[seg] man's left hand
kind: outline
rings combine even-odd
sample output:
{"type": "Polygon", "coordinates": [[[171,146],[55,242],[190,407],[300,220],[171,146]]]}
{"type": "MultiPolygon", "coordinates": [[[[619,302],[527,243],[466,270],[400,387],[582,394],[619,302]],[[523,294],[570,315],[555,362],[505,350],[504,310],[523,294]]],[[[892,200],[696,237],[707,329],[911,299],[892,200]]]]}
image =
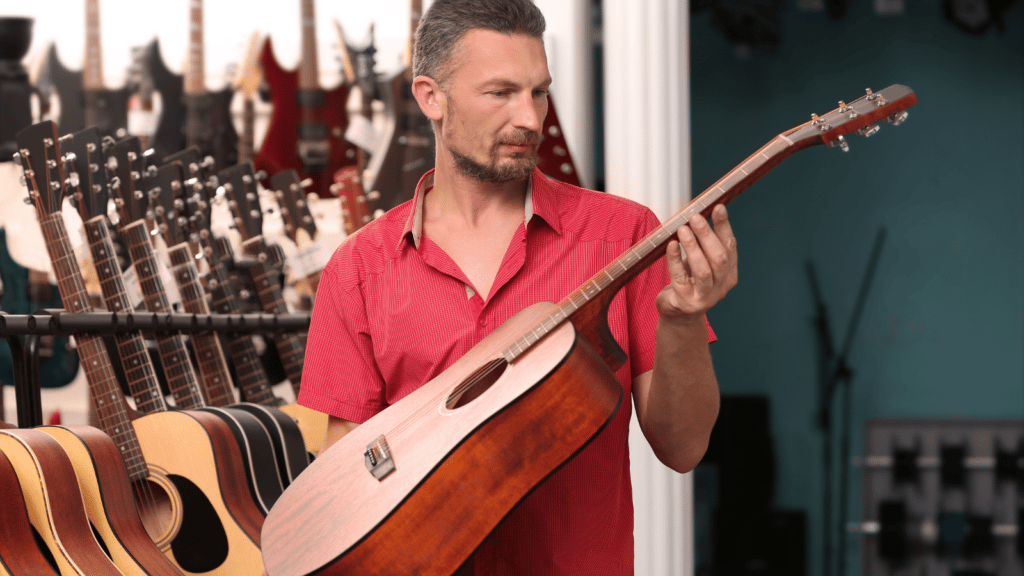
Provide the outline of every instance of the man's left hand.
{"type": "Polygon", "coordinates": [[[688,224],[678,228],[676,238],[668,243],[666,256],[671,283],[658,295],[656,303],[661,316],[670,318],[701,317],[727,293],[738,282],[737,243],[724,205],[716,205],[712,211],[713,228],[700,214],[695,214],[689,218],[688,224]]]}

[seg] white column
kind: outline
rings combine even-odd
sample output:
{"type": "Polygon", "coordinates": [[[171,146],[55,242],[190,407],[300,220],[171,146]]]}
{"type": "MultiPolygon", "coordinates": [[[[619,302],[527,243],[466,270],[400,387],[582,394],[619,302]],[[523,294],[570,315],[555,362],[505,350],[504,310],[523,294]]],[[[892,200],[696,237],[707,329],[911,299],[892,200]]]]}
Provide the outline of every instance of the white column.
{"type": "MultiPolygon", "coordinates": [[[[691,198],[690,156],[688,0],[603,0],[603,39],[604,51],[605,159],[607,190],[647,205],[663,220],[681,208],[691,198]]],[[[693,531],[693,488],[691,475],[679,475],[660,464],[650,450],[634,418],[630,435],[631,469],[634,484],[636,571],[637,576],[688,576],[694,573],[693,531]]]]}
{"type": "Polygon", "coordinates": [[[590,0],[534,0],[544,14],[547,25],[545,44],[549,67],[553,80],[551,94],[569,150],[584,187],[593,187],[595,180],[595,156],[602,151],[594,149],[594,98],[593,81],[594,59],[593,8],[590,0]]]}

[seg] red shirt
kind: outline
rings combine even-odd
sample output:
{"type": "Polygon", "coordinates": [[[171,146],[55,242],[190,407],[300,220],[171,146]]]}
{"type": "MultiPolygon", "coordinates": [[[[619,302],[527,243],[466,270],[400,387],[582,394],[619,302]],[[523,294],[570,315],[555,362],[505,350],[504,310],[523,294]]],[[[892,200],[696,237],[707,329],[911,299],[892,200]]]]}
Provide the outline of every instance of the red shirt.
{"type": "MultiPolygon", "coordinates": [[[[502,322],[528,305],[541,301],[558,302],[660,224],[652,211],[630,200],[550,181],[535,169],[524,222],[516,232],[501,263],[488,300],[475,293],[464,273],[435,243],[422,235],[422,198],[429,190],[430,173],[419,184],[415,198],[367,225],[338,248],[323,271],[310,326],[299,404],[360,424],[438,375],[502,322]]],[[[627,439],[632,407],[630,400],[632,378],[653,368],[656,322],[655,296],[669,281],[663,258],[628,283],[613,300],[609,312],[609,328],[630,359],[616,373],[624,392],[624,403],[610,424],[583,450],[527,496],[477,550],[476,575],[633,574],[633,513],[627,439]]]]}

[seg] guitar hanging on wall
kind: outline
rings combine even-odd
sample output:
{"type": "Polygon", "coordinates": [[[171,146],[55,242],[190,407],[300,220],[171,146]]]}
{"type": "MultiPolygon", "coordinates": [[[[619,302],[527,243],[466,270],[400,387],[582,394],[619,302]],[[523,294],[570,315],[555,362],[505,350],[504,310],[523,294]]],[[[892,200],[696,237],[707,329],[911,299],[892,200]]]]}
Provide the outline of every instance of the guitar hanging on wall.
{"type": "Polygon", "coordinates": [[[279,65],[274,55],[270,37],[265,43],[261,57],[264,75],[269,86],[273,108],[269,127],[254,161],[256,169],[270,175],[286,169],[295,169],[302,179],[310,178],[313,182],[311,190],[322,197],[331,197],[330,188],[333,174],[341,167],[355,163],[357,149],[343,137],[349,123],[346,108],[350,88],[344,83],[327,91],[320,86],[313,0],[301,0],[301,58],[297,71],[287,71],[279,65]]]}
{"type": "Polygon", "coordinates": [[[593,439],[617,411],[623,399],[622,388],[613,371],[624,364],[627,356],[611,336],[606,312],[614,296],[630,280],[664,255],[667,244],[696,212],[708,217],[715,205],[726,204],[794,152],[820,143],[848,150],[845,134],[873,135],[881,122],[902,123],[917,99],[913,90],[897,84],[877,93],[871,92],[851,103],[780,134],[559,303],[543,302],[531,305],[508,320],[437,377],[362,424],[323,452],[280,498],[265,520],[261,549],[270,576],[373,573],[384,566],[393,574],[451,575],[519,501],[552,472],[593,439]],[[304,538],[293,537],[302,528],[304,538]]]}
{"type": "Polygon", "coordinates": [[[85,50],[82,70],[77,72],[67,68],[61,63],[55,44],[51,43],[36,83],[45,98],[53,93],[57,94],[60,109],[59,124],[62,133],[71,133],[89,126],[95,126],[102,136],[121,137],[126,134],[129,92],[127,88],[106,89],[104,85],[102,61],[99,0],[85,0],[85,50]]]}

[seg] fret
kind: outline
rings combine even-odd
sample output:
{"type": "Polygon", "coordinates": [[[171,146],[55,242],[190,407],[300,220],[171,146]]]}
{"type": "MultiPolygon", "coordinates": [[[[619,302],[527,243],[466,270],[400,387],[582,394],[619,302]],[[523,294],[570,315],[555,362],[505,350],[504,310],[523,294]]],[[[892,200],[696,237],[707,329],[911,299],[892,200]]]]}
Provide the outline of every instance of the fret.
{"type": "Polygon", "coordinates": [[[190,0],[190,24],[187,68],[184,73],[183,86],[184,93],[188,95],[201,95],[206,92],[204,79],[205,69],[204,59],[203,14],[202,0],[190,0]]]}
{"type": "Polygon", "coordinates": [[[100,12],[98,0],[86,0],[85,7],[86,25],[84,61],[82,73],[82,84],[84,89],[88,91],[100,91],[104,89],[103,82],[100,24],[100,12]]]}

